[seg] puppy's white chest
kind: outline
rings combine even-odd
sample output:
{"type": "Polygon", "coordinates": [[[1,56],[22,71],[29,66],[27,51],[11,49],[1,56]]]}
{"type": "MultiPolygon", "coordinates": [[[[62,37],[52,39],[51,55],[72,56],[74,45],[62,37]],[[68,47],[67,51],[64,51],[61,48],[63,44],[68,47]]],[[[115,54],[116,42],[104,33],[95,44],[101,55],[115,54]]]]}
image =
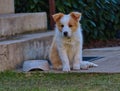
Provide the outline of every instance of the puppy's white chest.
{"type": "Polygon", "coordinates": [[[64,38],[63,41],[64,46],[69,47],[73,47],[76,43],[75,39],[68,38],[64,38]]]}
{"type": "Polygon", "coordinates": [[[72,40],[68,40],[64,42],[64,48],[66,51],[67,55],[69,59],[69,61],[72,61],[74,57],[75,53],[77,49],[77,47],[79,43],[80,42],[77,42],[72,40]]]}

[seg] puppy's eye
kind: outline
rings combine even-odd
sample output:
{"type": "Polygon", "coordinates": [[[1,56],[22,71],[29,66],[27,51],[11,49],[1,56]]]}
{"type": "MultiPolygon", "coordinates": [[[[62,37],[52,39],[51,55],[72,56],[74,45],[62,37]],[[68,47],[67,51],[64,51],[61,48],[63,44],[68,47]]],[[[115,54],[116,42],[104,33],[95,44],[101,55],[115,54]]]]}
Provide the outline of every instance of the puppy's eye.
{"type": "Polygon", "coordinates": [[[69,25],[69,27],[72,27],[74,25],[69,25]]]}
{"type": "Polygon", "coordinates": [[[65,25],[61,25],[62,29],[64,26],[65,25]]]}

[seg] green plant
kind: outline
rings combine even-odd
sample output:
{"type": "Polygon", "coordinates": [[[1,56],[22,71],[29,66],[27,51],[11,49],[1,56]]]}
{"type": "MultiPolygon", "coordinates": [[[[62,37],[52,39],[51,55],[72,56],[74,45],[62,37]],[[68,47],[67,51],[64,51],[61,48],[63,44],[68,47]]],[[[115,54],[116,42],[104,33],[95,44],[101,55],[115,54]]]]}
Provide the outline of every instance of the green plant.
{"type": "Polygon", "coordinates": [[[49,7],[48,6],[47,4],[49,3],[47,1],[49,0],[15,0],[15,8],[16,6],[15,11],[16,13],[27,12],[40,12],[44,11],[48,12],[49,7]]]}
{"type": "MultiPolygon", "coordinates": [[[[84,38],[85,41],[96,40],[104,40],[116,38],[115,37],[116,32],[120,30],[120,1],[118,0],[55,0],[56,10],[56,12],[60,12],[67,13],[74,11],[78,11],[82,13],[82,18],[81,22],[83,30],[84,38]]],[[[38,12],[43,11],[47,12],[47,13],[49,17],[49,9],[48,0],[15,0],[16,12],[38,12]]],[[[48,19],[49,21],[49,18],[48,19]]]]}

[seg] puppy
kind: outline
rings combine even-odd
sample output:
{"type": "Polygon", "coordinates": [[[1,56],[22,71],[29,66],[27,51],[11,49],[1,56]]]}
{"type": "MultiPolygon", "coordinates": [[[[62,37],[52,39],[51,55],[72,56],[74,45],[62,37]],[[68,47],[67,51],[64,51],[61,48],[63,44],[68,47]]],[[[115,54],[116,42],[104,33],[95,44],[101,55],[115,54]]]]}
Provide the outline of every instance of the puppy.
{"type": "Polygon", "coordinates": [[[71,69],[78,70],[81,68],[82,69],[87,69],[92,66],[97,66],[96,64],[86,61],[82,61],[82,49],[83,43],[82,30],[79,22],[81,18],[81,13],[77,12],[71,12],[70,14],[66,15],[62,13],[58,13],[53,15],[53,18],[56,24],[55,29],[55,36],[54,36],[52,44],[50,49],[49,58],[52,64],[53,69],[62,69],[64,71],[70,71],[71,69]]]}

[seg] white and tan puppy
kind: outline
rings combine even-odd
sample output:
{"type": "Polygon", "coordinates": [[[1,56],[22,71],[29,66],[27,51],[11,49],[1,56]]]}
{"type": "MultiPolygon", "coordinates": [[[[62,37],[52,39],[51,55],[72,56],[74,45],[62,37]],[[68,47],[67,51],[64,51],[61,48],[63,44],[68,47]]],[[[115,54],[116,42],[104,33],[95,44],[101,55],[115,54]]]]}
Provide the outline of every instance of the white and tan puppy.
{"type": "Polygon", "coordinates": [[[81,18],[81,13],[77,12],[71,12],[70,14],[66,15],[62,13],[58,13],[53,15],[53,18],[56,23],[55,31],[55,35],[50,49],[49,57],[51,62],[54,69],[62,69],[64,71],[70,71],[70,69],[79,70],[80,68],[83,69],[87,69],[92,66],[97,66],[96,64],[86,61],[82,61],[82,47],[83,45],[82,30],[79,22],[81,18]]]}

